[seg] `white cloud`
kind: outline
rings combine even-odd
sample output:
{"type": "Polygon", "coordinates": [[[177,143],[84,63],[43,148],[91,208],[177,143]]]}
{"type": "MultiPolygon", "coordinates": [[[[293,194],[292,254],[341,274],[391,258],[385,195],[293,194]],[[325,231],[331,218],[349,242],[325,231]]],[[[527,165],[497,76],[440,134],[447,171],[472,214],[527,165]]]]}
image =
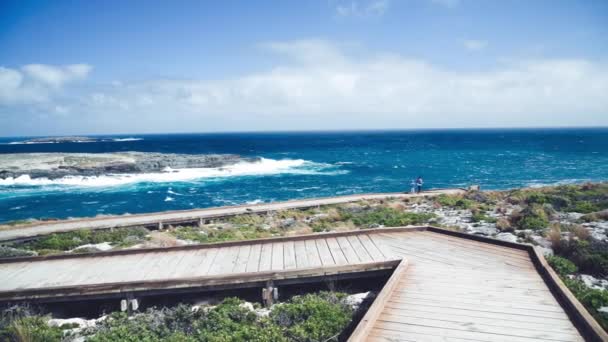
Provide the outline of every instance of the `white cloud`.
{"type": "MultiPolygon", "coordinates": [[[[65,123],[84,131],[103,133],[120,131],[130,132],[315,129],[455,127],[538,126],[569,125],[608,125],[608,64],[581,59],[552,59],[512,61],[498,65],[492,70],[474,72],[454,70],[421,60],[398,55],[370,54],[363,58],[346,53],[340,46],[324,40],[299,41],[263,44],[271,51],[286,56],[289,60],[270,69],[221,80],[192,80],[160,79],[143,82],[118,82],[96,90],[72,103],[56,103],[54,107],[67,107],[65,123]],[[77,113],[78,117],[70,117],[70,113],[77,113]]],[[[19,87],[21,74],[0,69],[0,82],[19,87]]],[[[55,118],[54,124],[62,123],[55,118]]]]}
{"type": "Polygon", "coordinates": [[[465,48],[471,51],[477,51],[482,50],[486,48],[488,44],[486,41],[480,40],[473,40],[472,39],[468,40],[462,41],[465,48]]]}
{"type": "Polygon", "coordinates": [[[338,4],[336,7],[336,14],[340,17],[354,17],[361,18],[378,17],[383,16],[388,9],[390,5],[389,0],[373,0],[371,1],[352,1],[338,4]]]}
{"type": "Polygon", "coordinates": [[[21,69],[15,69],[0,67],[0,105],[5,104],[13,104],[17,103],[28,104],[48,101],[50,97],[61,91],[63,87],[72,82],[85,79],[91,71],[92,67],[85,64],[77,64],[62,66],[56,66],[41,64],[31,64],[23,66],[21,69]]]}

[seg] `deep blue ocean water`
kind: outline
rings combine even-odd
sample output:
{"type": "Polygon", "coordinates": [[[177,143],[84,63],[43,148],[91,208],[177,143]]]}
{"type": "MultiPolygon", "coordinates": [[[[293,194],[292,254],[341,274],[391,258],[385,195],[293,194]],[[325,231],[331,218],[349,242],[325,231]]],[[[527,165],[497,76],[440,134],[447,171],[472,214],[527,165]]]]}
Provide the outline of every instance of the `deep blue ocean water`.
{"type": "Polygon", "coordinates": [[[608,128],[591,129],[462,130],[343,132],[139,135],[97,137],[101,141],[90,143],[27,144],[9,144],[26,138],[0,138],[0,158],[6,153],[43,152],[81,152],[92,153],[130,151],[200,154],[223,153],[266,158],[262,163],[241,165],[225,170],[200,170],[170,174],[128,178],[109,175],[100,178],[50,181],[0,180],[0,222],[30,218],[59,218],[93,216],[104,214],[138,213],[285,200],[289,199],[374,192],[408,191],[412,177],[423,176],[426,188],[461,187],[478,183],[485,189],[503,189],[528,186],[608,180],[608,128]],[[113,141],[117,138],[134,138],[142,140],[113,141]]]}

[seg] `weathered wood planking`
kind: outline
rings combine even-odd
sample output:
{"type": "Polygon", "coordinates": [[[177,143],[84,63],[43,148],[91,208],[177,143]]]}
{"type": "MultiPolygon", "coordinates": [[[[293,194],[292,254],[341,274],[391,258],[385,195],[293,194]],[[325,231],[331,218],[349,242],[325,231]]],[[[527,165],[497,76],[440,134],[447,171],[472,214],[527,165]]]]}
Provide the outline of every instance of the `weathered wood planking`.
{"type": "MultiPolygon", "coordinates": [[[[0,292],[5,291],[36,289],[47,287],[75,287],[96,284],[143,281],[154,281],[255,272],[274,271],[361,264],[367,262],[384,261],[389,259],[379,255],[374,259],[368,258],[363,261],[356,260],[348,261],[346,255],[353,257],[354,251],[350,244],[343,244],[345,251],[334,236],[326,237],[312,235],[305,239],[271,241],[260,243],[255,242],[209,248],[154,251],[122,255],[107,255],[102,253],[97,257],[43,259],[20,262],[0,263],[0,292]]],[[[357,235],[367,235],[366,231],[357,235]]],[[[368,238],[366,243],[372,243],[368,238]]]]}
{"type": "Polygon", "coordinates": [[[392,287],[391,293],[382,297],[382,310],[374,319],[373,325],[364,332],[365,340],[376,341],[583,341],[582,337],[540,276],[526,251],[428,232],[413,233],[385,233],[358,238],[373,258],[373,253],[367,240],[371,238],[381,251],[387,251],[409,262],[408,268],[392,287]]]}
{"type": "MultiPolygon", "coordinates": [[[[557,281],[544,278],[536,260],[544,261],[541,256],[530,254],[524,247],[497,242],[490,244],[476,237],[455,236],[450,232],[440,233],[431,229],[420,232],[420,228],[349,232],[187,247],[52,258],[27,258],[20,261],[0,261],[0,295],[30,293],[35,297],[67,294],[72,289],[92,289],[98,293],[105,291],[144,290],[154,288],[223,284],[227,282],[240,283],[277,277],[281,279],[292,276],[297,278],[356,271],[393,267],[400,262],[408,265],[406,272],[403,266],[399,275],[391,278],[356,331],[370,341],[581,341],[580,324],[575,327],[567,313],[554,296],[557,281]]],[[[566,293],[567,299],[575,312],[583,312],[584,308],[566,293]]],[[[590,320],[587,326],[597,329],[590,320]]],[[[603,339],[602,331],[595,334],[603,339]]],[[[356,333],[350,341],[357,341],[356,333]]]]}

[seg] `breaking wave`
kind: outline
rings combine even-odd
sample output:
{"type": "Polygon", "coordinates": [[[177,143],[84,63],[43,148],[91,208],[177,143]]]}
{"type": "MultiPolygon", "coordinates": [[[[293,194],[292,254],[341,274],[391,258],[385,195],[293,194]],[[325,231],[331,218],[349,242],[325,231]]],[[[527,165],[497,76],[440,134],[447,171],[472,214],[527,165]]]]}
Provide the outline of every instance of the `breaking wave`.
{"type": "Polygon", "coordinates": [[[142,138],[134,138],[130,137],[128,138],[115,138],[110,140],[110,141],[115,142],[123,142],[136,141],[140,141],[144,139],[142,138]]]}
{"type": "Polygon", "coordinates": [[[223,178],[245,176],[261,176],[283,174],[318,175],[335,175],[349,173],[346,171],[337,169],[334,165],[321,163],[317,163],[300,159],[294,160],[289,159],[277,160],[262,158],[258,161],[252,162],[241,162],[219,168],[198,168],[176,169],[167,168],[161,172],[155,173],[127,174],[111,174],[96,176],[67,176],[59,179],[37,178],[32,179],[28,174],[13,178],[0,179],[0,186],[46,186],[51,185],[85,187],[107,187],[124,185],[134,183],[148,182],[159,183],[179,182],[192,181],[209,178],[223,178]]]}

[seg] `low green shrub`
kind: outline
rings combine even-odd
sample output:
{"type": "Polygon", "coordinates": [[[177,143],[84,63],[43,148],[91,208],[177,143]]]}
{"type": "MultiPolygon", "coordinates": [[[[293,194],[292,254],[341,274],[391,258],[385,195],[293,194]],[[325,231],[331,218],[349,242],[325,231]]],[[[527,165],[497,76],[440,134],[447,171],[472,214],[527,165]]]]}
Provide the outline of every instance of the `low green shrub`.
{"type": "Polygon", "coordinates": [[[442,206],[455,208],[460,209],[469,209],[473,207],[475,203],[474,201],[460,196],[448,195],[443,194],[435,197],[435,202],[442,206]]]}
{"type": "Polygon", "coordinates": [[[6,246],[0,246],[0,258],[22,257],[27,256],[31,256],[36,255],[36,253],[32,251],[14,248],[6,246]]]}
{"type": "Polygon", "coordinates": [[[600,325],[602,326],[604,330],[608,331],[608,314],[597,311],[599,308],[608,306],[608,290],[595,289],[587,287],[581,280],[565,277],[561,279],[574,295],[587,309],[600,325]]]}
{"type": "Polygon", "coordinates": [[[34,241],[23,244],[21,247],[38,251],[67,251],[86,244],[96,244],[104,242],[108,242],[114,246],[125,247],[136,244],[145,240],[150,231],[142,227],[130,227],[128,228],[121,228],[102,230],[91,230],[85,229],[62,233],[56,233],[42,237],[34,241]]]}
{"type": "Polygon", "coordinates": [[[270,237],[279,232],[272,230],[265,230],[259,227],[247,226],[246,227],[222,229],[202,229],[194,227],[178,227],[169,232],[179,239],[194,241],[201,243],[209,243],[242,240],[246,240],[269,237],[270,237]]]}
{"type": "Polygon", "coordinates": [[[353,312],[349,306],[342,304],[341,299],[346,295],[339,293],[320,292],[320,293],[294,297],[290,300],[275,306],[269,317],[260,317],[243,305],[241,300],[234,298],[227,298],[220,304],[210,309],[192,310],[192,306],[180,305],[174,308],[157,310],[151,309],[144,313],[129,318],[125,313],[114,313],[98,327],[87,331],[88,341],[95,342],[143,342],[178,341],[190,342],[199,341],[220,342],[255,341],[297,342],[302,341],[332,341],[345,328],[352,318],[353,312]]]}
{"type": "Polygon", "coordinates": [[[552,256],[547,256],[546,258],[548,262],[551,266],[560,276],[564,277],[571,274],[578,272],[578,267],[574,263],[569,260],[562,257],[556,256],[552,256]]]}
{"type": "Polygon", "coordinates": [[[309,294],[292,298],[288,303],[277,306],[271,313],[270,318],[275,324],[283,328],[286,337],[291,341],[325,341],[332,337],[337,336],[352,319],[353,312],[351,308],[341,302],[345,295],[337,293],[323,292],[316,294],[309,294]]]}
{"type": "Polygon", "coordinates": [[[555,253],[560,256],[566,258],[574,263],[582,273],[590,274],[597,277],[604,277],[608,276],[608,244],[604,242],[593,240],[588,241],[572,239],[562,239],[558,245],[553,246],[555,253]]]}
{"type": "Polygon", "coordinates": [[[6,326],[0,326],[0,340],[3,341],[26,342],[60,342],[63,336],[63,332],[61,328],[57,327],[51,327],[47,325],[45,317],[41,316],[27,316],[25,317],[19,317],[11,321],[6,326]]]}
{"type": "Polygon", "coordinates": [[[394,227],[426,223],[437,217],[431,213],[417,213],[400,211],[389,207],[374,207],[360,212],[342,212],[342,218],[346,220],[351,220],[356,226],[365,228],[377,226],[394,227]]]}
{"type": "Polygon", "coordinates": [[[544,207],[538,204],[534,204],[524,208],[521,212],[515,213],[512,214],[511,219],[512,224],[518,228],[522,229],[541,230],[547,227],[549,223],[549,219],[544,207]]]}
{"type": "Polygon", "coordinates": [[[477,211],[473,212],[471,219],[474,222],[480,222],[482,221],[488,223],[496,223],[497,221],[497,219],[493,217],[489,216],[484,213],[480,211],[477,211]]]}

